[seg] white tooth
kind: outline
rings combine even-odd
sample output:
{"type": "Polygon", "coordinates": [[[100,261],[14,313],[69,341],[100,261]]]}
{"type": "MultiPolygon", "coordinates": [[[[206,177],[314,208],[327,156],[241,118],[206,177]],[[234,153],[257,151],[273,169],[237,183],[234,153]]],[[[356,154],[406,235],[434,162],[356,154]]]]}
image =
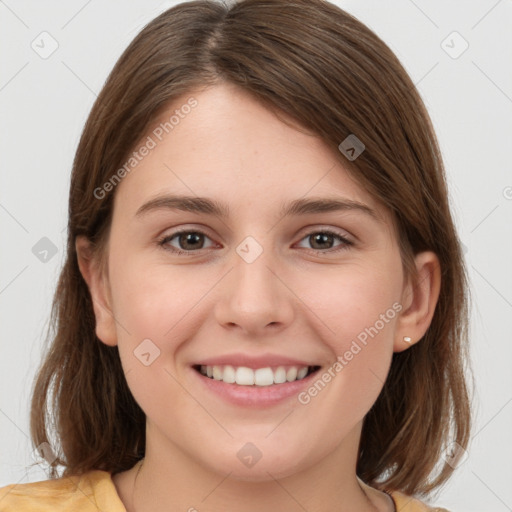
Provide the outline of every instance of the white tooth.
{"type": "Polygon", "coordinates": [[[274,373],[274,383],[277,384],[285,383],[287,381],[286,376],[286,370],[283,366],[279,366],[274,373]]]}
{"type": "Polygon", "coordinates": [[[309,367],[290,367],[287,369],[282,366],[277,367],[274,371],[270,367],[260,368],[256,370],[246,367],[234,367],[230,365],[223,366],[221,365],[201,365],[200,368],[201,373],[211,378],[228,383],[235,383],[239,385],[248,385],[267,386],[275,384],[280,384],[302,379],[307,375],[309,367]]]}
{"type": "Polygon", "coordinates": [[[304,367],[299,370],[297,374],[297,380],[303,379],[306,375],[308,371],[308,367],[304,367]]]}
{"type": "Polygon", "coordinates": [[[254,372],[252,369],[245,367],[238,367],[236,370],[236,383],[240,385],[254,385],[254,372]]]}
{"type": "Polygon", "coordinates": [[[295,367],[290,367],[287,372],[286,377],[287,381],[290,382],[296,380],[297,374],[297,368],[295,367]]]}
{"type": "Polygon", "coordinates": [[[214,365],[213,368],[213,378],[216,380],[222,380],[223,373],[222,368],[223,367],[219,366],[214,365]]]}
{"type": "Polygon", "coordinates": [[[260,386],[268,386],[274,384],[274,375],[272,370],[270,367],[257,369],[254,373],[254,377],[255,385],[260,386]]]}
{"type": "Polygon", "coordinates": [[[227,383],[235,383],[235,370],[233,366],[228,365],[224,367],[224,370],[222,380],[227,383]]]}

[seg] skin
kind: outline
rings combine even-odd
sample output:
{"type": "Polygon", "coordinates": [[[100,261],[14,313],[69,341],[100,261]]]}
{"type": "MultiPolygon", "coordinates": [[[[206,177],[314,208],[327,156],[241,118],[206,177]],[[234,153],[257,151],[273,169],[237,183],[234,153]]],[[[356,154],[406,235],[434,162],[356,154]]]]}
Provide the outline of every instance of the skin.
{"type": "Polygon", "coordinates": [[[317,137],[287,125],[245,92],[224,83],[181,97],[161,118],[166,119],[192,95],[199,103],[117,186],[108,251],[108,274],[103,275],[89,252],[87,240],[80,237],[76,242],[80,268],[93,297],[97,336],[105,345],[117,345],[130,391],[147,416],[146,458],[134,486],[136,467],[113,476],[114,484],[128,512],[198,509],[202,512],[232,509],[235,502],[238,512],[272,511],[393,511],[391,497],[358,481],[355,471],[363,418],[378,397],[388,373],[393,352],[405,350],[422,338],[431,322],[440,288],[439,262],[434,252],[422,252],[415,257],[421,283],[417,288],[404,278],[393,219],[344,169],[337,153],[317,137]],[[316,362],[327,368],[346,352],[357,335],[373,324],[397,301],[403,310],[387,323],[317,396],[304,405],[294,398],[265,409],[239,408],[204,390],[189,366],[204,358],[233,352],[282,354],[316,362]],[[135,211],[148,200],[162,192],[203,196],[227,202],[233,214],[226,220],[210,215],[163,209],[136,220],[135,211]],[[379,213],[382,223],[358,211],[329,212],[287,217],[279,216],[280,203],[304,197],[334,196],[363,202],[379,213]],[[187,247],[176,237],[166,245],[192,253],[179,256],[157,245],[158,239],[182,227],[207,233],[187,247]],[[132,353],[146,337],[160,348],[160,355],[147,367],[132,353]],[[249,265],[235,250],[246,236],[252,236],[264,251],[249,265]],[[245,467],[235,454],[249,441],[257,446],[263,456],[253,467],[245,467]],[[322,246],[311,235],[330,228],[355,243],[334,253],[343,243],[335,237],[322,246]]]}

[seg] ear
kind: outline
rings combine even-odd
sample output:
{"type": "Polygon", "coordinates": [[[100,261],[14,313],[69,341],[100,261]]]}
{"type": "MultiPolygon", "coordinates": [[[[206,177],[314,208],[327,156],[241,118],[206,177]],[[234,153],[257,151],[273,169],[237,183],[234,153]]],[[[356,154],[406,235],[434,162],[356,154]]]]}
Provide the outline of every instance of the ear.
{"type": "Polygon", "coordinates": [[[418,273],[418,280],[414,285],[408,280],[403,290],[401,302],[403,309],[397,321],[396,332],[396,338],[394,344],[394,352],[401,352],[421,340],[431,323],[439,296],[441,281],[441,272],[439,260],[436,254],[430,250],[416,254],[415,262],[418,273]]]}
{"type": "Polygon", "coordinates": [[[115,327],[115,320],[112,312],[110,287],[107,279],[100,270],[98,263],[93,257],[90,242],[85,236],[77,236],[75,242],[78,264],[81,273],[88,286],[91,295],[94,312],[96,320],[96,335],[105,344],[111,346],[117,345],[117,337],[115,327]]]}

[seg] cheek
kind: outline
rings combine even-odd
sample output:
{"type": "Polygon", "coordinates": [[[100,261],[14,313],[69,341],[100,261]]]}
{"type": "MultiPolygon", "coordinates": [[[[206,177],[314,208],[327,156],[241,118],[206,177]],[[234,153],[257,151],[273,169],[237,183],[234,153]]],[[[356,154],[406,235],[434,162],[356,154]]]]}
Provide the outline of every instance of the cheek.
{"type": "Polygon", "coordinates": [[[149,417],[157,417],[166,409],[171,402],[185,408],[183,393],[177,382],[174,359],[181,346],[190,338],[199,323],[194,313],[194,307],[207,292],[210,286],[208,279],[186,275],[178,269],[163,265],[149,265],[135,258],[127,259],[113,269],[111,276],[113,298],[119,354],[127,382],[133,397],[149,417]]]}
{"type": "Polygon", "coordinates": [[[318,272],[314,277],[310,275],[304,279],[299,277],[300,287],[296,288],[297,294],[324,327],[323,331],[329,335],[333,346],[341,350],[350,345],[350,341],[361,334],[360,338],[364,341],[365,328],[376,327],[381,337],[385,337],[396,320],[396,306],[392,307],[400,296],[400,283],[396,276],[401,274],[395,273],[392,266],[348,265],[324,274],[318,272]]]}
{"type": "Polygon", "coordinates": [[[323,334],[322,340],[331,354],[332,364],[328,375],[324,375],[324,382],[329,381],[329,385],[334,393],[329,393],[334,407],[343,394],[343,402],[357,410],[365,411],[377,397],[386,379],[392,357],[395,326],[401,306],[397,300],[400,296],[400,283],[396,276],[401,274],[392,272],[393,266],[353,266],[337,269],[329,275],[319,276],[315,279],[316,287],[313,289],[304,282],[301,287],[301,298],[310,310],[308,317],[317,327],[317,331],[323,334]]]}
{"type": "Polygon", "coordinates": [[[149,263],[150,258],[135,255],[120,261],[118,265],[112,265],[111,277],[119,354],[129,387],[139,404],[151,407],[157,398],[157,390],[166,389],[166,395],[171,396],[180,393],[180,389],[173,377],[181,378],[175,362],[180,352],[201,328],[211,313],[211,308],[202,307],[212,287],[212,282],[217,282],[221,275],[212,277],[212,270],[208,268],[184,271],[183,267],[164,264],[161,260],[157,263],[149,263]]]}
{"type": "MultiPolygon", "coordinates": [[[[169,339],[180,330],[182,320],[188,316],[198,304],[211,286],[209,279],[199,272],[191,273],[184,272],[178,267],[162,264],[150,264],[147,259],[133,257],[126,260],[114,269],[111,277],[115,293],[113,297],[116,318],[126,326],[134,343],[139,338],[154,337],[157,344],[164,343],[169,344],[169,339]]],[[[117,330],[122,337],[126,336],[126,332],[118,327],[117,330]]]]}

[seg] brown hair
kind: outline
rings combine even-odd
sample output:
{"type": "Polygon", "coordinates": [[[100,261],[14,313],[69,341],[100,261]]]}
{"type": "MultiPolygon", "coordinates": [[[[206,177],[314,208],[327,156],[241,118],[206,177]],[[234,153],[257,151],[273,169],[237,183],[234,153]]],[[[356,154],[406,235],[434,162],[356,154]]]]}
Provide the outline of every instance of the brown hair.
{"type": "Polygon", "coordinates": [[[324,0],[243,0],[228,6],[209,0],[181,3],[158,16],[135,37],[113,68],[87,119],[74,159],[70,188],[67,254],[51,308],[52,341],[35,382],[31,407],[31,433],[34,447],[46,442],[59,448],[58,457],[50,466],[50,477],[55,478],[59,464],[65,467],[62,477],[97,469],[116,473],[131,468],[145,453],[145,415],[127,387],[117,348],[104,345],[95,334],[95,321],[90,292],[79,270],[74,239],[83,234],[91,241],[98,260],[104,265],[113,205],[114,191],[99,200],[93,192],[111,178],[165,107],[180,95],[225,81],[240,86],[275,112],[283,111],[338,152],[340,162],[364,188],[393,213],[405,274],[416,278],[413,256],[420,251],[431,250],[437,254],[441,268],[441,289],[433,319],[423,339],[403,352],[394,353],[388,378],[377,400],[364,419],[356,473],[363,481],[378,488],[423,495],[442,485],[454,471],[447,462],[438,467],[443,449],[453,440],[465,449],[469,442],[471,419],[470,403],[465,371],[470,370],[468,352],[468,281],[460,245],[449,208],[443,162],[431,121],[417,90],[396,56],[378,36],[349,14],[324,0]],[[336,147],[351,133],[365,144],[365,152],[351,162],[336,147]]]}

